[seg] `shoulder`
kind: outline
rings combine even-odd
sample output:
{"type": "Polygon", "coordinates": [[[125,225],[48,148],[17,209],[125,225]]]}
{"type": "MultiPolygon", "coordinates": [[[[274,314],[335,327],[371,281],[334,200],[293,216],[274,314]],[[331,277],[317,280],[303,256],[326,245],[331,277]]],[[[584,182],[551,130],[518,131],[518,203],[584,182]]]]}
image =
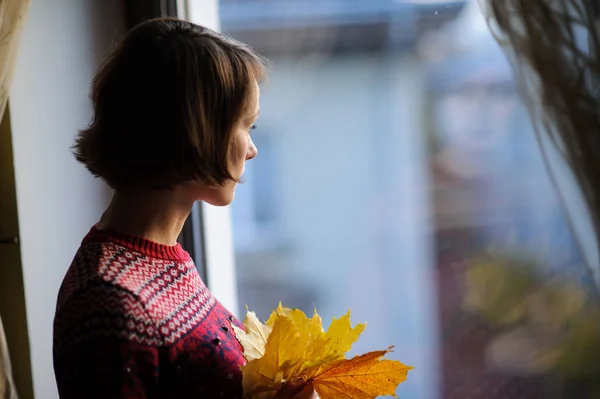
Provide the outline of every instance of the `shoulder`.
{"type": "Polygon", "coordinates": [[[131,277],[137,269],[143,268],[147,262],[144,257],[114,243],[89,243],[81,246],[77,252],[60,288],[54,323],[54,340],[55,348],[74,345],[86,341],[109,338],[123,340],[151,346],[161,345],[161,340],[155,322],[148,311],[144,302],[135,291],[140,282],[131,277]]]}
{"type": "Polygon", "coordinates": [[[110,283],[95,280],[89,283],[70,298],[57,311],[54,322],[54,331],[55,343],[62,343],[76,344],[77,341],[102,337],[116,338],[153,346],[160,345],[161,341],[154,321],[146,309],[143,303],[134,293],[110,283]]]}
{"type": "Polygon", "coordinates": [[[59,308],[79,291],[85,290],[88,285],[96,285],[103,283],[132,293],[143,299],[140,294],[150,286],[155,285],[170,279],[174,273],[180,274],[187,269],[187,265],[182,266],[179,262],[155,258],[145,255],[113,242],[92,242],[83,244],[78,250],[60,288],[58,304],[59,308]]]}

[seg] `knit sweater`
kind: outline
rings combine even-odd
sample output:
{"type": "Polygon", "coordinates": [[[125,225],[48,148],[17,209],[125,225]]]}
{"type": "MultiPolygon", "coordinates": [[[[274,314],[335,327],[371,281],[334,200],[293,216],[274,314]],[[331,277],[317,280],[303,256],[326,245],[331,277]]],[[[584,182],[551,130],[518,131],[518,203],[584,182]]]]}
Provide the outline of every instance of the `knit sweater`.
{"type": "Polygon", "coordinates": [[[92,228],[79,249],[64,279],[59,293],[54,324],[54,366],[60,397],[64,399],[203,398],[240,398],[242,394],[240,367],[243,363],[242,349],[234,334],[231,323],[243,327],[211,294],[201,280],[190,255],[179,246],[166,246],[143,239],[92,228]]]}

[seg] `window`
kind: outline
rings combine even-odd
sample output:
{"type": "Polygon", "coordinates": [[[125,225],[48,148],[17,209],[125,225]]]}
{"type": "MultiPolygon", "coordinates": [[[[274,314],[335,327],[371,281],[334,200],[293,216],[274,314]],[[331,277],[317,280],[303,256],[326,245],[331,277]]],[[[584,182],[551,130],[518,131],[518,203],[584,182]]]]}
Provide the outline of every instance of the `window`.
{"type": "Polygon", "coordinates": [[[426,399],[449,398],[547,398],[557,389],[547,374],[516,366],[515,357],[499,356],[520,345],[500,340],[497,332],[465,309],[465,275],[475,262],[510,262],[524,268],[532,263],[553,273],[583,273],[582,256],[571,233],[558,196],[550,180],[525,108],[520,101],[511,69],[488,30],[475,0],[410,1],[406,0],[220,0],[218,10],[220,30],[255,47],[272,60],[273,68],[269,82],[262,90],[261,110],[256,137],[259,156],[248,164],[244,184],[240,186],[231,209],[232,232],[228,231],[229,213],[204,206],[204,216],[220,211],[222,219],[207,221],[206,239],[227,243],[220,250],[235,254],[235,267],[208,266],[209,283],[226,285],[227,300],[243,310],[246,304],[264,319],[279,301],[310,313],[315,305],[325,322],[351,308],[354,322],[368,321],[367,330],[353,351],[360,352],[395,344],[394,357],[417,368],[397,390],[398,397],[426,399]],[[209,232],[218,224],[220,232],[209,232]]]}

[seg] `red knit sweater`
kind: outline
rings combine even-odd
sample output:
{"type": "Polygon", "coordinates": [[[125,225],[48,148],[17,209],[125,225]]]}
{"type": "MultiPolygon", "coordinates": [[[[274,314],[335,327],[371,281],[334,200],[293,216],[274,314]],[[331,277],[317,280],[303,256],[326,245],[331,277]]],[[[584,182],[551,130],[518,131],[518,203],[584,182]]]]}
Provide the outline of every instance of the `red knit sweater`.
{"type": "Polygon", "coordinates": [[[240,346],[230,326],[230,321],[242,326],[211,294],[201,280],[190,256],[179,246],[165,246],[140,238],[105,232],[93,228],[84,240],[69,269],[60,289],[54,324],[54,366],[60,397],[64,399],[161,398],[238,398],[242,396],[240,365],[244,362],[240,346]]]}

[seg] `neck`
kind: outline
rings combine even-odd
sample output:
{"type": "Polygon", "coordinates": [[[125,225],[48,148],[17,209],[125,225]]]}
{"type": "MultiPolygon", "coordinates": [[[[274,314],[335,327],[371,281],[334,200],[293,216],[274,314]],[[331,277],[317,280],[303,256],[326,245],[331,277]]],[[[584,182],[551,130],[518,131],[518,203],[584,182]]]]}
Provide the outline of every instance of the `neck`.
{"type": "Polygon", "coordinates": [[[113,197],[109,206],[102,216],[96,227],[102,230],[110,230],[122,233],[145,238],[160,244],[169,245],[175,245],[184,223],[190,212],[194,201],[189,199],[176,188],[161,190],[144,190],[132,192],[116,192],[113,197]]]}

